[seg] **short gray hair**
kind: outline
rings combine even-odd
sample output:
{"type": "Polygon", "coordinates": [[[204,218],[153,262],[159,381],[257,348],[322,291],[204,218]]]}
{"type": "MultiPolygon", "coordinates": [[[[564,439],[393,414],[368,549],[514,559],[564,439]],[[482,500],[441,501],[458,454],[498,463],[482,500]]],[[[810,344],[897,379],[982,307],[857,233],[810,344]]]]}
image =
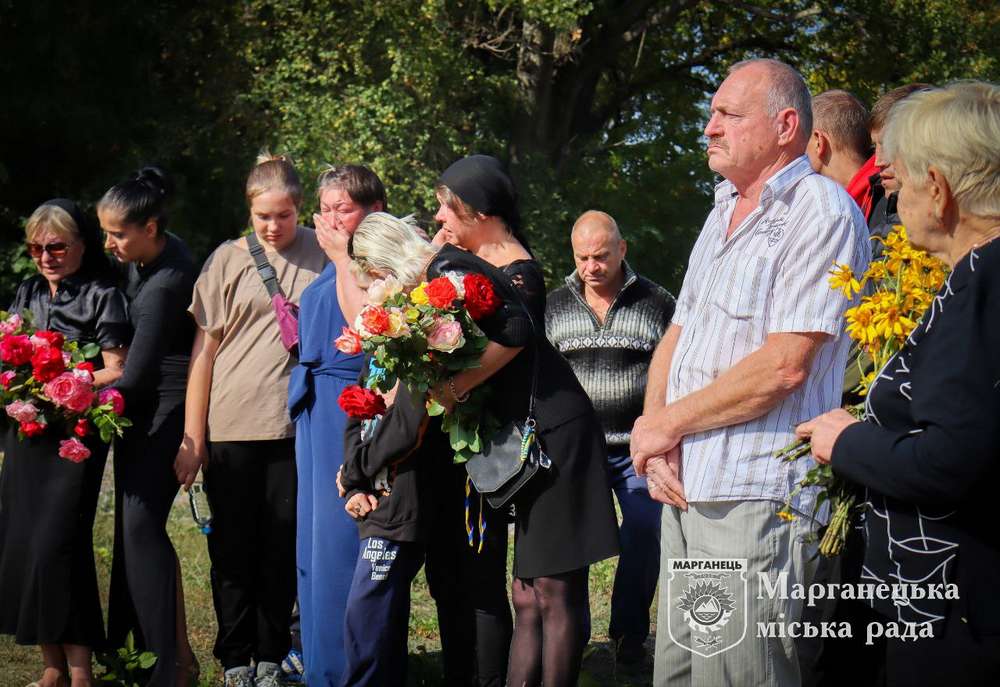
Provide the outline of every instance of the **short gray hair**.
{"type": "Polygon", "coordinates": [[[812,115],[811,96],[808,86],[800,73],[788,64],[771,58],[754,58],[737,62],[730,67],[727,73],[732,74],[748,66],[760,65],[766,68],[770,77],[767,94],[767,111],[769,116],[776,116],[781,110],[791,108],[798,112],[802,139],[807,139],[812,131],[812,115]]]}
{"type": "Polygon", "coordinates": [[[889,114],[882,141],[887,158],[905,171],[906,175],[916,181],[922,180],[932,165],[938,168],[947,180],[960,208],[969,213],[983,217],[1000,216],[1000,86],[980,81],[959,81],[942,88],[915,92],[894,105],[889,114]]]}
{"type": "Polygon", "coordinates": [[[369,270],[385,275],[391,274],[408,288],[418,285],[423,279],[427,265],[436,252],[436,248],[427,240],[426,234],[415,222],[412,216],[398,218],[386,212],[374,212],[364,218],[353,235],[349,244],[352,269],[360,284],[365,285],[370,281],[369,270]]]}

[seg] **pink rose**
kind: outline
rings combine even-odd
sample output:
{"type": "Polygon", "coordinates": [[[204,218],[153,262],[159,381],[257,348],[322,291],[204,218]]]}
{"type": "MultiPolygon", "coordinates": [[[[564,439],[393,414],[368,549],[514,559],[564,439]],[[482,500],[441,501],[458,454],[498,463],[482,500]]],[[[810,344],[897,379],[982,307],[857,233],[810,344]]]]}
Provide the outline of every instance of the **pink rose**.
{"type": "Polygon", "coordinates": [[[74,438],[60,441],[60,445],[58,453],[60,457],[75,463],[79,463],[90,457],[91,451],[78,439],[74,438]]]}
{"type": "Polygon", "coordinates": [[[43,386],[43,390],[46,396],[57,406],[65,408],[75,413],[81,413],[87,410],[94,400],[94,394],[90,383],[78,377],[71,372],[65,372],[43,386]]]}
{"type": "Polygon", "coordinates": [[[11,383],[16,375],[15,371],[8,370],[0,373],[0,385],[4,390],[9,389],[11,383]]]}
{"type": "Polygon", "coordinates": [[[0,335],[7,335],[12,334],[18,330],[21,326],[23,321],[20,315],[14,314],[0,323],[0,335]]]}
{"type": "Polygon", "coordinates": [[[94,378],[92,372],[85,368],[77,367],[70,371],[75,376],[89,384],[93,384],[94,378]]]}
{"type": "Polygon", "coordinates": [[[350,355],[354,355],[359,354],[362,350],[362,344],[360,335],[352,329],[348,327],[343,327],[341,336],[334,341],[335,348],[341,352],[350,355]]]}
{"type": "Polygon", "coordinates": [[[104,405],[110,403],[112,406],[112,411],[117,415],[122,415],[125,410],[125,401],[120,391],[114,388],[103,388],[98,395],[98,405],[104,405]]]}
{"type": "Polygon", "coordinates": [[[461,324],[453,318],[449,316],[436,318],[427,335],[427,342],[428,348],[446,353],[450,353],[464,346],[465,342],[461,324]]]}
{"type": "Polygon", "coordinates": [[[5,406],[6,414],[19,423],[33,422],[36,418],[38,414],[38,408],[30,402],[14,401],[5,406]]]}

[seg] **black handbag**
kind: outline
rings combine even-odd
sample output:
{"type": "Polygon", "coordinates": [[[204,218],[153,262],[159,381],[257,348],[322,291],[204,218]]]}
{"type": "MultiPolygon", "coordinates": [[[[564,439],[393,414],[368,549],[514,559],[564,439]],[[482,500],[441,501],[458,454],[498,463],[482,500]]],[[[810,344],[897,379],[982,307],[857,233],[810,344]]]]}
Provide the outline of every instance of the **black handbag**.
{"type": "MultiPolygon", "coordinates": [[[[492,508],[499,509],[507,505],[511,500],[540,469],[550,469],[551,461],[539,445],[534,414],[534,407],[538,376],[539,356],[537,342],[534,348],[533,370],[527,417],[523,423],[511,422],[500,429],[485,445],[483,451],[466,461],[467,474],[478,492],[483,495],[492,508]]],[[[522,303],[532,328],[533,335],[537,336],[534,322],[526,306],[522,303]]]]}

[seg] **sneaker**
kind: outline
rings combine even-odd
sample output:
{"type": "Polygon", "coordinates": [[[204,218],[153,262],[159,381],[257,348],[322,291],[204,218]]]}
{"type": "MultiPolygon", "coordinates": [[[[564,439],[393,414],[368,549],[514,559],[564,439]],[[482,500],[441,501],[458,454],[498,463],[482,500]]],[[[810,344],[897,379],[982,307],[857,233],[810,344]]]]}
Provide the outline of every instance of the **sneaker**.
{"type": "Polygon", "coordinates": [[[302,654],[297,650],[293,648],[282,662],[281,667],[284,674],[284,680],[287,682],[301,682],[304,674],[304,668],[302,654]]]}
{"type": "Polygon", "coordinates": [[[257,663],[256,671],[255,687],[282,687],[284,683],[282,679],[284,674],[279,664],[270,662],[263,661],[257,663]]]}
{"type": "Polygon", "coordinates": [[[255,687],[254,675],[252,667],[247,666],[241,666],[224,671],[224,687],[255,687]]]}
{"type": "Polygon", "coordinates": [[[634,665],[642,663],[647,656],[647,652],[644,641],[642,641],[632,638],[623,637],[616,641],[616,662],[623,665],[634,665]]]}

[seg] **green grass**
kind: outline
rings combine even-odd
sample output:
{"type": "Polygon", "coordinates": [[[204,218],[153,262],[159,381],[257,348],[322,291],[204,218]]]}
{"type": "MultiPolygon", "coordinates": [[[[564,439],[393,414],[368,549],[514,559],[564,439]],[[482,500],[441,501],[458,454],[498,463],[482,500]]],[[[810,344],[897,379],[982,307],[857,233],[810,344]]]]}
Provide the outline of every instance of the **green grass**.
{"type": "MultiPolygon", "coordinates": [[[[216,628],[209,581],[209,562],[205,540],[192,521],[183,496],[179,496],[170,517],[169,531],[181,561],[190,639],[202,668],[202,687],[220,685],[220,667],[211,654],[216,628]]],[[[591,591],[592,637],[585,655],[584,670],[579,682],[581,687],[600,685],[627,687],[644,687],[651,684],[652,664],[650,658],[644,666],[626,671],[615,666],[612,649],[606,635],[609,617],[611,591],[617,558],[592,566],[590,577],[591,591]]],[[[440,647],[434,604],[428,593],[424,576],[419,574],[414,584],[411,618],[409,627],[410,671],[409,684],[415,686],[443,686],[439,668],[440,647]]],[[[16,646],[10,636],[0,636],[0,687],[23,687],[40,676],[40,654],[36,648],[16,646]]],[[[109,467],[99,505],[94,532],[94,542],[103,602],[106,609],[113,534],[113,498],[111,492],[109,467]]],[[[647,645],[652,652],[651,638],[647,645]]]]}

